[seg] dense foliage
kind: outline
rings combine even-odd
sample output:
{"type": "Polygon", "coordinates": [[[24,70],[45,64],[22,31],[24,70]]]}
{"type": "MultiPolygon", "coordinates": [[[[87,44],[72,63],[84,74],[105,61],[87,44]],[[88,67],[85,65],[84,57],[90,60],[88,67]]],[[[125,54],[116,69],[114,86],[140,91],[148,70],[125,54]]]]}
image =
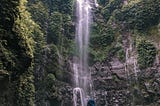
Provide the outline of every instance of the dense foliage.
{"type": "Polygon", "coordinates": [[[108,21],[110,17],[111,17],[113,12],[115,11],[113,10],[120,9],[123,5],[123,1],[121,0],[110,0],[108,1],[110,2],[105,5],[104,6],[102,9],[102,13],[105,20],[108,21]]]}
{"type": "MultiPolygon", "coordinates": [[[[12,105],[15,106],[35,106],[33,105],[42,106],[48,104],[55,106],[59,106],[64,98],[63,86],[67,85],[71,86],[73,73],[70,68],[70,63],[72,63],[72,59],[78,55],[75,45],[75,26],[76,21],[74,0],[5,0],[1,0],[0,3],[0,65],[0,81],[6,84],[7,89],[4,87],[0,87],[0,103],[4,106],[12,105]],[[2,91],[8,92],[6,94],[2,91]]],[[[118,58],[119,62],[123,64],[126,62],[126,51],[131,44],[133,46],[132,51],[128,52],[130,56],[134,56],[138,55],[138,64],[139,68],[145,70],[146,68],[154,66],[155,59],[157,54],[156,42],[151,43],[149,38],[155,35],[155,38],[158,42],[159,33],[159,29],[157,26],[160,21],[160,0],[126,0],[128,4],[126,4],[121,0],[97,0],[100,5],[96,8],[92,8],[93,20],[91,23],[90,41],[88,50],[89,52],[89,61],[91,66],[97,62],[108,63],[108,66],[113,58],[118,58]],[[131,39],[138,39],[140,36],[147,37],[143,40],[136,40],[131,43],[131,39]],[[136,52],[132,53],[129,52],[136,52]]]]}
{"type": "MultiPolygon", "coordinates": [[[[8,84],[8,87],[12,87],[14,88],[12,96],[8,96],[9,99],[13,97],[15,97],[14,101],[13,102],[14,105],[29,106],[33,106],[34,104],[34,95],[35,91],[33,81],[33,55],[34,47],[33,35],[36,25],[31,19],[30,13],[26,10],[26,6],[25,6],[27,2],[26,0],[16,0],[10,1],[6,0],[2,0],[1,3],[1,10],[2,10],[0,14],[1,16],[0,21],[1,27],[0,25],[1,43],[1,47],[0,51],[1,55],[1,60],[3,67],[4,70],[7,70],[10,75],[11,79],[11,84],[8,84]]],[[[7,92],[10,92],[11,88],[9,88],[7,92]]],[[[11,104],[13,103],[8,103],[11,104]]]]}
{"type": "Polygon", "coordinates": [[[138,60],[139,68],[143,69],[149,67],[153,66],[153,64],[155,60],[156,54],[156,49],[153,44],[144,40],[142,40],[138,45],[137,50],[138,48],[138,60]]]}
{"type": "Polygon", "coordinates": [[[139,2],[132,5],[126,6],[121,10],[120,11],[116,11],[116,15],[115,16],[117,20],[122,21],[122,25],[123,24],[132,29],[145,30],[145,29],[151,27],[149,26],[157,25],[159,21],[160,17],[160,12],[159,14],[160,8],[160,1],[158,0],[143,0],[139,2]]]}
{"type": "Polygon", "coordinates": [[[36,104],[39,105],[44,105],[49,102],[50,103],[58,101],[56,97],[57,97],[56,92],[59,92],[58,88],[56,87],[54,83],[47,83],[47,79],[46,78],[51,75],[55,77],[55,83],[58,79],[62,81],[65,78],[63,77],[65,69],[63,69],[65,61],[67,61],[68,57],[73,54],[73,39],[74,31],[72,15],[73,13],[73,1],[71,0],[63,1],[65,0],[30,0],[28,4],[28,8],[31,13],[33,19],[40,27],[42,31],[36,30],[39,32],[34,34],[39,36],[34,37],[35,42],[36,40],[35,57],[35,68],[34,66],[35,74],[36,100],[36,104]],[[50,95],[45,95],[48,94],[50,95]]]}

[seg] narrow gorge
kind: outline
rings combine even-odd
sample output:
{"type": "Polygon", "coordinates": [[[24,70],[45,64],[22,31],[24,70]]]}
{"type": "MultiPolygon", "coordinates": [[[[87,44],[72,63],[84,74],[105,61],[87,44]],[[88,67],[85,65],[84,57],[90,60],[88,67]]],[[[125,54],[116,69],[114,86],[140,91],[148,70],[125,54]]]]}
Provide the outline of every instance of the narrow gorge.
{"type": "Polygon", "coordinates": [[[0,82],[0,106],[160,106],[160,0],[1,0],[0,3],[0,82]]]}

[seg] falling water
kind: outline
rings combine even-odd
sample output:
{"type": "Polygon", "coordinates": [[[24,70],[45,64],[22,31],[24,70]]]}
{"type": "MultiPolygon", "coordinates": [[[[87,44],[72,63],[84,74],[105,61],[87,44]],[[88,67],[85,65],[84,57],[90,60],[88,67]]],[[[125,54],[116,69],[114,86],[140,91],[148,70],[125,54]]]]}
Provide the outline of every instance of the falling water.
{"type": "Polygon", "coordinates": [[[80,103],[80,106],[86,106],[86,102],[87,96],[89,96],[91,88],[91,78],[90,73],[88,69],[88,47],[90,31],[91,15],[91,10],[94,4],[94,7],[97,7],[98,5],[96,1],[96,0],[93,1],[89,0],[77,0],[76,5],[76,14],[77,18],[76,35],[76,42],[78,50],[79,55],[78,59],[79,60],[74,63],[73,64],[74,75],[75,83],[75,87],[73,91],[74,106],[79,106],[80,103]],[[80,100],[80,102],[77,101],[80,100]]]}
{"type": "Polygon", "coordinates": [[[76,86],[76,88],[79,84],[79,79],[78,68],[78,64],[74,63],[73,66],[74,74],[74,78],[76,86]]]}
{"type": "Polygon", "coordinates": [[[125,55],[126,56],[125,59],[126,63],[125,61],[125,72],[128,78],[129,76],[129,72],[127,68],[128,67],[129,59],[129,49],[127,47],[125,55]]]}
{"type": "Polygon", "coordinates": [[[97,0],[94,0],[95,6],[98,7],[99,6],[97,2],[97,0]]]}
{"type": "Polygon", "coordinates": [[[138,70],[137,63],[137,59],[134,59],[134,71],[136,81],[137,79],[137,74],[138,70]]]}
{"type": "Polygon", "coordinates": [[[83,92],[83,89],[77,87],[77,88],[74,88],[74,90],[73,90],[73,100],[74,100],[74,106],[86,106],[84,105],[85,103],[84,103],[85,101],[83,99],[84,98],[84,92],[83,92]],[[79,99],[79,98],[81,98],[79,99]],[[80,100],[80,101],[79,101],[80,100]],[[79,103],[79,104],[78,104],[79,103]]]}

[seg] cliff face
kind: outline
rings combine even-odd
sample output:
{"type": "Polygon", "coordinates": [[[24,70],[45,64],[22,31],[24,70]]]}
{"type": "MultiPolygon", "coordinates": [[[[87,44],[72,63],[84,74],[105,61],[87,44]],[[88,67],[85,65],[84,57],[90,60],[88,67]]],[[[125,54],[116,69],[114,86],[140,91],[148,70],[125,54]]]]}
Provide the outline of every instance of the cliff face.
{"type": "Polygon", "coordinates": [[[37,42],[36,44],[34,61],[35,63],[34,71],[35,79],[35,86],[36,90],[35,97],[35,104],[38,106],[43,106],[47,104],[58,106],[62,104],[63,105],[68,106],[72,105],[72,86],[71,88],[73,78],[72,75],[73,75],[69,66],[69,59],[74,53],[75,48],[74,43],[74,33],[73,10],[73,1],[71,0],[63,1],[65,0],[29,0],[28,5],[28,9],[32,15],[32,19],[40,26],[42,32],[42,36],[37,39],[37,37],[33,38],[37,42]]]}
{"type": "MultiPolygon", "coordinates": [[[[38,106],[52,105],[50,106],[71,106],[73,103],[72,95],[73,85],[73,76],[72,63],[77,54],[74,41],[75,35],[75,30],[76,20],[74,2],[73,0],[28,0],[28,2],[25,0],[1,0],[0,3],[0,56],[0,85],[0,103],[4,106],[31,106],[35,104],[38,106]]],[[[89,63],[92,76],[94,95],[97,106],[134,106],[138,105],[151,106],[160,106],[160,67],[159,63],[160,57],[160,11],[160,0],[98,0],[99,7],[93,9],[93,23],[92,21],[89,49],[89,63]]]]}
{"type": "Polygon", "coordinates": [[[160,88],[159,79],[159,67],[160,69],[159,62],[160,58],[159,55],[159,51],[160,47],[159,46],[160,42],[158,38],[159,36],[159,23],[160,15],[158,11],[160,9],[158,0],[153,1],[149,0],[145,1],[144,0],[134,1],[115,1],[113,0],[104,5],[100,5],[97,11],[97,15],[95,19],[96,26],[93,26],[93,34],[91,40],[91,42],[93,37],[93,48],[95,44],[97,47],[92,50],[102,51],[96,54],[96,52],[91,52],[91,56],[98,57],[100,54],[99,60],[103,60],[95,63],[91,68],[96,100],[98,106],[133,106],[139,105],[150,106],[159,106],[159,86],[160,88]],[[106,40],[103,44],[102,40],[97,42],[97,40],[101,35],[105,36],[111,36],[115,39],[108,41],[113,41],[110,43],[106,40]],[[110,29],[114,34],[106,32],[106,29],[110,29]],[[99,32],[98,27],[101,26],[102,30],[99,32]],[[94,42],[94,37],[97,39],[94,42]],[[97,46],[96,44],[101,44],[97,46]],[[105,56],[102,55],[103,52],[105,56]]]}
{"type": "MultiPolygon", "coordinates": [[[[157,81],[158,71],[159,70],[158,61],[159,40],[157,39],[159,35],[159,29],[158,25],[159,21],[159,1],[132,1],[124,2],[120,0],[114,0],[110,1],[99,1],[99,7],[93,11],[93,19],[90,43],[90,64],[95,93],[96,102],[98,106],[103,106],[107,104],[112,106],[117,105],[156,105],[158,102],[158,96],[157,89],[153,89],[153,95],[148,88],[152,88],[155,82],[159,84],[157,81]],[[146,82],[149,82],[148,87],[146,89],[146,82]],[[146,14],[149,14],[146,19],[146,14]],[[141,97],[140,100],[136,98],[141,97]],[[152,74],[153,69],[155,70],[152,74]]],[[[72,81],[73,75],[72,68],[70,68],[70,63],[72,63],[72,57],[75,53],[74,41],[75,19],[74,14],[73,1],[64,2],[62,1],[38,1],[30,0],[28,9],[32,14],[33,19],[41,26],[45,38],[44,41],[47,42],[39,46],[39,40],[35,38],[36,42],[38,42],[37,47],[38,50],[35,56],[36,64],[35,68],[36,104],[39,105],[45,104],[64,105],[68,106],[73,104],[72,97],[72,81]],[[60,6],[58,5],[63,3],[63,7],[60,6]],[[40,50],[39,47],[43,47],[40,50]]]]}
{"type": "Polygon", "coordinates": [[[159,86],[160,88],[159,79],[159,65],[155,65],[151,68],[150,68],[143,70],[136,70],[139,72],[135,73],[135,66],[132,64],[123,64],[116,59],[111,60],[111,65],[109,68],[107,64],[102,63],[98,63],[94,65],[91,70],[92,70],[92,78],[94,86],[95,91],[96,103],[100,106],[106,106],[104,105],[110,106],[114,106],[118,105],[123,106],[135,106],[139,105],[150,106],[158,106],[159,104],[159,86]]]}

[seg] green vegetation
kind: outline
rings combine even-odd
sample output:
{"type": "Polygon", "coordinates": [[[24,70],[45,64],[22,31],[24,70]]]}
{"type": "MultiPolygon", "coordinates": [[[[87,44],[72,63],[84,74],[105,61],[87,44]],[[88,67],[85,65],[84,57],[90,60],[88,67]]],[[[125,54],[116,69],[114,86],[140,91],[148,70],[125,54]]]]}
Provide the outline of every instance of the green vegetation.
{"type": "Polygon", "coordinates": [[[99,2],[97,3],[103,6],[109,3],[109,0],[96,0],[99,2]]]}
{"type": "Polygon", "coordinates": [[[119,59],[123,61],[124,61],[124,55],[125,55],[123,50],[120,50],[121,47],[117,47],[116,45],[117,38],[118,40],[117,36],[121,36],[119,34],[121,33],[121,29],[117,27],[117,26],[114,19],[113,15],[115,12],[116,11],[122,8],[123,4],[124,3],[120,0],[100,0],[98,1],[100,5],[98,9],[97,9],[95,13],[96,17],[95,16],[95,21],[92,26],[92,29],[90,41],[90,63],[94,63],[97,61],[101,61],[99,62],[106,61],[106,59],[111,57],[111,55],[113,56],[118,55],[119,59]],[[107,3],[106,4],[106,5],[103,4],[107,3]]]}
{"type": "Polygon", "coordinates": [[[20,48],[19,54],[18,52],[17,58],[21,58],[18,56],[24,57],[26,58],[20,59],[20,60],[17,64],[16,62],[17,68],[16,67],[17,72],[18,70],[22,72],[22,73],[19,78],[19,83],[17,87],[17,100],[16,104],[18,105],[25,106],[33,106],[34,104],[34,95],[35,91],[33,81],[33,68],[32,64],[33,54],[33,43],[34,45],[33,37],[33,33],[36,25],[31,19],[31,17],[29,13],[26,9],[26,6],[25,6],[27,2],[26,0],[21,0],[19,3],[18,12],[19,10],[19,15],[15,21],[15,25],[13,29],[17,36],[20,41],[17,42],[20,47],[19,50],[20,48]],[[27,61],[28,63],[28,65],[26,67],[25,65],[27,61]]]}
{"type": "Polygon", "coordinates": [[[125,56],[126,58],[125,54],[126,55],[124,50],[122,48],[118,50],[117,55],[120,61],[124,62],[125,60],[125,56]]]}
{"type": "Polygon", "coordinates": [[[92,35],[90,39],[90,54],[91,58],[90,59],[91,63],[93,63],[97,61],[104,61],[107,57],[108,54],[109,56],[110,51],[112,48],[113,47],[112,44],[114,42],[115,36],[115,31],[111,28],[106,28],[108,29],[103,29],[105,30],[101,31],[101,33],[95,33],[95,35],[92,35]],[[101,35],[98,35],[99,34],[101,35]]]}
{"type": "Polygon", "coordinates": [[[143,41],[140,41],[137,47],[138,55],[138,60],[139,68],[142,69],[153,66],[154,60],[155,62],[156,53],[156,49],[153,44],[145,40],[141,40],[143,41]]]}
{"type": "MultiPolygon", "coordinates": [[[[36,33],[37,24],[32,21],[30,13],[27,11],[26,6],[27,1],[25,0],[14,0],[10,1],[6,0],[2,0],[1,3],[2,5],[0,15],[1,15],[0,22],[0,32],[1,38],[0,43],[0,47],[1,61],[0,59],[1,64],[1,68],[7,70],[12,80],[9,82],[11,82],[8,86],[7,92],[10,92],[10,90],[14,89],[12,94],[7,96],[8,97],[3,99],[10,99],[14,97],[16,98],[13,102],[14,105],[21,106],[33,106],[34,104],[34,96],[35,94],[33,70],[34,45],[33,34],[36,33]]],[[[11,104],[13,103],[8,103],[11,104]]]]}
{"type": "Polygon", "coordinates": [[[141,0],[141,1],[137,3],[133,3],[133,5],[129,5],[124,7],[123,9],[116,12],[115,17],[117,20],[122,22],[122,24],[123,24],[127,27],[131,28],[132,29],[145,30],[145,29],[158,24],[160,17],[160,12],[159,14],[160,8],[160,1],[158,0],[141,0]]]}
{"type": "Polygon", "coordinates": [[[102,10],[102,13],[104,17],[105,20],[108,21],[110,17],[111,17],[113,12],[115,11],[113,10],[120,9],[121,8],[123,3],[122,0],[109,0],[109,3],[107,3],[106,7],[105,4],[102,10]]]}
{"type": "Polygon", "coordinates": [[[42,1],[38,0],[34,1],[34,0],[32,2],[32,0],[28,2],[28,7],[27,8],[31,14],[32,15],[32,19],[40,26],[40,28],[44,34],[45,36],[47,32],[46,33],[47,27],[47,22],[49,18],[49,9],[44,5],[42,1]]]}
{"type": "Polygon", "coordinates": [[[48,34],[47,38],[48,37],[47,39],[48,43],[53,43],[57,45],[58,44],[60,44],[60,40],[62,37],[62,14],[58,12],[55,12],[51,14],[49,22],[48,34]]]}
{"type": "MultiPolygon", "coordinates": [[[[61,95],[63,95],[60,88],[69,82],[67,79],[71,76],[69,64],[74,56],[78,55],[75,45],[75,23],[76,19],[73,0],[5,0],[1,0],[0,4],[0,70],[1,74],[9,76],[6,81],[7,89],[2,89],[5,91],[10,93],[0,96],[0,105],[2,100],[9,103],[1,104],[5,106],[11,105],[20,106],[35,106],[33,105],[42,106],[49,102],[52,105],[58,105],[63,99],[61,95]]],[[[89,61],[91,66],[97,62],[109,62],[113,58],[118,58],[123,64],[125,61],[125,51],[129,44],[129,40],[133,38],[145,37],[146,40],[135,41],[137,47],[133,47],[133,51],[137,50],[139,67],[142,71],[149,67],[153,67],[157,53],[157,50],[160,56],[160,53],[155,46],[159,43],[160,9],[160,0],[128,0],[129,4],[124,6],[123,0],[97,0],[100,6],[93,10],[93,22],[91,28],[91,33],[88,51],[89,51],[89,61]]],[[[139,91],[136,88],[134,93],[138,96],[139,91]]],[[[0,88],[0,94],[1,92],[1,86],[0,88]]]]}
{"type": "Polygon", "coordinates": [[[105,47],[109,45],[111,45],[114,40],[115,33],[113,29],[109,28],[105,31],[103,31],[102,35],[99,35],[91,37],[91,42],[90,40],[91,44],[91,47],[93,47],[96,48],[94,47],[98,48],[105,47]]]}
{"type": "Polygon", "coordinates": [[[38,106],[43,105],[47,102],[52,102],[52,97],[56,97],[58,96],[57,92],[59,92],[59,89],[55,86],[55,82],[51,83],[47,83],[47,79],[46,78],[51,75],[55,76],[55,81],[60,80],[61,82],[64,78],[64,71],[68,69],[64,68],[65,63],[71,54],[72,56],[75,51],[74,42],[73,36],[75,31],[73,24],[72,13],[73,15],[73,0],[43,0],[30,0],[28,4],[28,9],[32,15],[32,19],[40,26],[37,26],[36,31],[33,33],[35,34],[34,39],[36,43],[35,44],[34,60],[35,66],[34,64],[35,76],[36,97],[36,103],[38,106]],[[50,93],[49,97],[45,95],[50,93]]]}

